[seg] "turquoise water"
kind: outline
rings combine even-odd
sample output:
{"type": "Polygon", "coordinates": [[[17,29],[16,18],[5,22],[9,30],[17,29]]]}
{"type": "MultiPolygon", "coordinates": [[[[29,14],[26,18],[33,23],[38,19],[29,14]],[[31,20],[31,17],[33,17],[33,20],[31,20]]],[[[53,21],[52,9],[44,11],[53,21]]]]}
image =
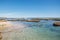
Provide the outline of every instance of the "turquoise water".
{"type": "Polygon", "coordinates": [[[53,24],[54,21],[48,20],[50,21],[41,20],[43,21],[37,22],[11,22],[15,25],[16,24],[20,24],[21,23],[25,25],[25,26],[21,31],[20,29],[16,30],[13,32],[9,32],[2,34],[4,35],[3,40],[60,40],[60,27],[54,27],[53,24]]]}

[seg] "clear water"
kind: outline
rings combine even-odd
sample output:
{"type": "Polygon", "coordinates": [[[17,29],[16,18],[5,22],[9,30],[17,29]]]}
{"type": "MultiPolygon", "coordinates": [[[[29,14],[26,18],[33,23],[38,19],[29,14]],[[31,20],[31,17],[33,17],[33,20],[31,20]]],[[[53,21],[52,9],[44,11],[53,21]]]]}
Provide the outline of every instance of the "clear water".
{"type": "Polygon", "coordinates": [[[39,22],[17,22],[19,21],[15,22],[10,22],[13,23],[15,25],[16,24],[20,24],[21,23],[25,25],[26,27],[25,26],[22,30],[20,29],[16,30],[13,32],[9,32],[3,33],[3,39],[1,40],[60,40],[60,27],[54,27],[53,24],[54,21],[49,20],[49,21],[42,20],[39,22]]]}

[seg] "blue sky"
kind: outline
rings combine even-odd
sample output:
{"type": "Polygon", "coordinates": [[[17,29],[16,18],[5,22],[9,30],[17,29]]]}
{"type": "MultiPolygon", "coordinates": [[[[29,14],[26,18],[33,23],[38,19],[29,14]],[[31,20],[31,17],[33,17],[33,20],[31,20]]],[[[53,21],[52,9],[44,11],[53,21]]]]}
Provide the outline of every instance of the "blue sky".
{"type": "Polygon", "coordinates": [[[20,17],[18,18],[25,17],[23,18],[32,17],[60,17],[60,1],[58,0],[0,0],[0,17],[20,17]]]}

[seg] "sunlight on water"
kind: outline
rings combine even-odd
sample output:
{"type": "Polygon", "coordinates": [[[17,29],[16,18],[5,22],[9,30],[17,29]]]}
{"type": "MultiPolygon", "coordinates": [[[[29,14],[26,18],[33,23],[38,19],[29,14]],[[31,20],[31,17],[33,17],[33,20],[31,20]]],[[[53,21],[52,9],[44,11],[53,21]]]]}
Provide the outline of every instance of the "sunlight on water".
{"type": "Polygon", "coordinates": [[[60,40],[60,26],[59,28],[55,27],[57,28],[53,27],[52,23],[54,22],[50,21],[51,22],[48,21],[44,22],[42,21],[37,23],[33,22],[10,22],[15,26],[13,27],[14,31],[10,32],[2,33],[3,39],[1,40],[60,40]],[[22,27],[22,25],[23,25],[23,26],[22,27]]]}

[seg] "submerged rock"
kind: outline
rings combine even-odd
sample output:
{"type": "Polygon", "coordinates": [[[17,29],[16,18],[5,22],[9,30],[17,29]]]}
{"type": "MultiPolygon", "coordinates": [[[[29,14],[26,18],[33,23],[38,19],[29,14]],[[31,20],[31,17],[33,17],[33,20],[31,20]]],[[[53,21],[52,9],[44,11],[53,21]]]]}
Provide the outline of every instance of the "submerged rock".
{"type": "Polygon", "coordinates": [[[18,23],[14,24],[12,22],[6,21],[8,22],[0,22],[0,32],[9,32],[7,31],[11,32],[9,31],[21,30],[25,28],[25,25],[21,23],[19,25],[18,23]]]}
{"type": "Polygon", "coordinates": [[[9,28],[13,26],[12,25],[10,22],[4,21],[2,22],[0,22],[0,32],[4,31],[9,28]]]}

